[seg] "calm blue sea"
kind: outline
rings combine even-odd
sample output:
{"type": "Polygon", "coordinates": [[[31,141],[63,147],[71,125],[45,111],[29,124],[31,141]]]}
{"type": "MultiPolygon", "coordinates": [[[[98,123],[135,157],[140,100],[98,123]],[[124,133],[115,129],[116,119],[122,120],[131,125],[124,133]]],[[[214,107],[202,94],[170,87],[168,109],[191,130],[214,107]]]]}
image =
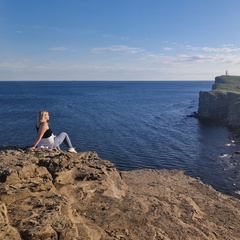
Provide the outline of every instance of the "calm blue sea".
{"type": "Polygon", "coordinates": [[[142,168],[165,169],[180,169],[186,171],[187,175],[200,178],[203,182],[211,185],[219,191],[239,197],[240,185],[240,161],[232,158],[231,154],[240,149],[239,142],[231,142],[232,134],[225,127],[201,124],[197,119],[186,117],[198,109],[198,101],[199,91],[210,91],[213,81],[134,81],[130,82],[120,81],[15,81],[2,82],[0,84],[0,114],[1,118],[0,139],[0,145],[8,145],[22,147],[31,146],[36,138],[36,131],[35,126],[38,110],[45,109],[50,112],[50,126],[56,135],[63,131],[68,133],[77,151],[96,151],[101,158],[113,161],[120,170],[129,170],[142,168]]]}

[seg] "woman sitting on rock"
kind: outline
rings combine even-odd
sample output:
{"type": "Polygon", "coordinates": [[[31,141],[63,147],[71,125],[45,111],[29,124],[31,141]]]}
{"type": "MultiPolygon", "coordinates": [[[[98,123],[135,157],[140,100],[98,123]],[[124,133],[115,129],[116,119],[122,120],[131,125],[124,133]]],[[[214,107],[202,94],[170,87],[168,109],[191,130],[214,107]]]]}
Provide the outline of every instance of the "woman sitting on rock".
{"type": "Polygon", "coordinates": [[[60,149],[60,144],[63,142],[69,148],[68,150],[69,152],[76,153],[76,152],[72,145],[69,137],[67,133],[63,132],[56,136],[52,133],[52,131],[49,126],[47,121],[50,119],[49,113],[44,110],[40,110],[38,116],[37,120],[37,124],[36,126],[38,135],[36,140],[34,144],[30,149],[35,149],[36,147],[41,148],[56,148],[60,149]]]}

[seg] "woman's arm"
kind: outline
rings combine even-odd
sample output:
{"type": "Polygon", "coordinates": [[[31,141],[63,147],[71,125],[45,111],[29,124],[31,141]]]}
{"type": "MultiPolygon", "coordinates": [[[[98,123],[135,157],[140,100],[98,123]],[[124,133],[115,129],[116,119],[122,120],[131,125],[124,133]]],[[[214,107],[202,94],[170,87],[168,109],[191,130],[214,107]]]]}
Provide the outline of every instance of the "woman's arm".
{"type": "Polygon", "coordinates": [[[42,138],[44,134],[49,128],[48,124],[45,122],[41,124],[38,131],[38,135],[36,141],[35,140],[34,145],[29,149],[33,149],[36,148],[38,144],[42,138]]]}

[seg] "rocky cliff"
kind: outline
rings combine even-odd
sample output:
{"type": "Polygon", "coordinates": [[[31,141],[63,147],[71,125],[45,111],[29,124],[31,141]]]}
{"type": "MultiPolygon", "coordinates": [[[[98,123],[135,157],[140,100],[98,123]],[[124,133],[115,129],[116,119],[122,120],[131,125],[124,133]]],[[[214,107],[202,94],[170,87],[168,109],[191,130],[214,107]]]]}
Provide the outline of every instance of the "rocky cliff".
{"type": "Polygon", "coordinates": [[[234,129],[240,129],[240,120],[239,122],[240,116],[240,77],[236,76],[220,76],[215,78],[215,82],[212,87],[212,90],[208,92],[201,91],[199,94],[199,106],[197,116],[200,119],[223,124],[234,129]]]}
{"type": "Polygon", "coordinates": [[[188,177],[182,171],[172,171],[142,170],[126,172],[117,170],[111,162],[103,160],[94,152],[87,152],[74,154],[56,150],[39,150],[31,151],[6,147],[0,149],[0,239],[9,240],[49,240],[111,240],[120,239],[135,240],[199,239],[203,240],[218,239],[240,239],[240,200],[220,193],[196,179],[188,177]]]}

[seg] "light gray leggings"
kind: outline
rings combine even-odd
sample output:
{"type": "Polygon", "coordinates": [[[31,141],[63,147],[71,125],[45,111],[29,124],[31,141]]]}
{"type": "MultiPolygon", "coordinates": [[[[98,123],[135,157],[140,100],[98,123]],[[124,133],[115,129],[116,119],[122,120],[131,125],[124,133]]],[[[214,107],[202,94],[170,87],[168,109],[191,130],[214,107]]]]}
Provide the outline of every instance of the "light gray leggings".
{"type": "Polygon", "coordinates": [[[66,132],[63,132],[61,133],[57,136],[54,138],[54,146],[52,147],[55,147],[59,149],[60,149],[60,145],[63,141],[64,143],[68,148],[72,148],[72,144],[68,135],[66,132]]]}

